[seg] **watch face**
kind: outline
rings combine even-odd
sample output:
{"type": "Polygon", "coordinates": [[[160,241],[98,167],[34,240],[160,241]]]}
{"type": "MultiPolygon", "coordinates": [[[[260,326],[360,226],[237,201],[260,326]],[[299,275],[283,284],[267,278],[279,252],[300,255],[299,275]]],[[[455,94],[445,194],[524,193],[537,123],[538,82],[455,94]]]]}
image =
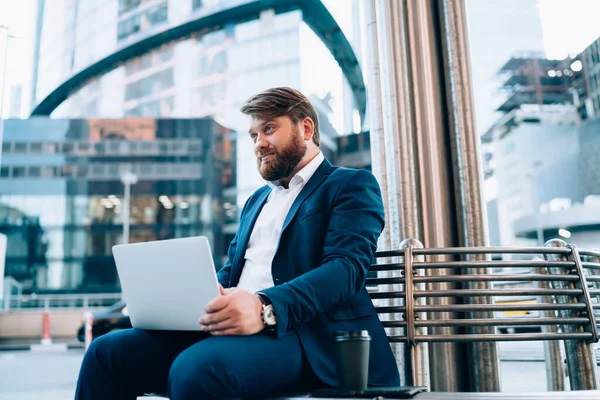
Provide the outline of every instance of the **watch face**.
{"type": "Polygon", "coordinates": [[[273,307],[272,305],[269,305],[264,307],[263,313],[263,317],[266,324],[270,326],[276,324],[276,319],[273,307]]]}

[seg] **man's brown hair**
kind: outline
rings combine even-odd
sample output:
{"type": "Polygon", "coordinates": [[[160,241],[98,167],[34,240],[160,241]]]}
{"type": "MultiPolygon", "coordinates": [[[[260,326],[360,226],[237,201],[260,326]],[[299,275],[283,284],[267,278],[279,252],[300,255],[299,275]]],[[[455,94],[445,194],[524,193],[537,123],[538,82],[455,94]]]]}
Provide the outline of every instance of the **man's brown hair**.
{"type": "Polygon", "coordinates": [[[241,112],[256,118],[270,119],[282,116],[288,116],[295,125],[308,116],[314,123],[314,127],[313,142],[318,146],[320,145],[319,122],[316,110],[307,97],[297,90],[287,87],[279,87],[266,90],[252,96],[246,102],[241,108],[241,112]]]}

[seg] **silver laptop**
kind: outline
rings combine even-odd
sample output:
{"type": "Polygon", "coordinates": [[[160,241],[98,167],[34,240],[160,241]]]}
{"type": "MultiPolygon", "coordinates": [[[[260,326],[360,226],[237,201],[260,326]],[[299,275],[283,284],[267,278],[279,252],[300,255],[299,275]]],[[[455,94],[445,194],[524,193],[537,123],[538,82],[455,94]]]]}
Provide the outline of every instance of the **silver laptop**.
{"type": "Polygon", "coordinates": [[[112,248],[123,293],[128,309],[133,328],[153,330],[182,330],[186,331],[201,330],[198,319],[203,316],[206,305],[213,299],[219,295],[218,282],[209,242],[204,236],[130,244],[117,245],[112,248]]]}

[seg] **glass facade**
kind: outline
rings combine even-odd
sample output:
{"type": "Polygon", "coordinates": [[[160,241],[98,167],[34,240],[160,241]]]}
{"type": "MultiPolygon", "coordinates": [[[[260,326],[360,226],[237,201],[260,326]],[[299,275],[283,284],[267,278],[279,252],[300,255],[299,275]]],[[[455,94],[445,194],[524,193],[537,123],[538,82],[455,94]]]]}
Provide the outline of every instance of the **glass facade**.
{"type": "Polygon", "coordinates": [[[216,31],[201,34],[154,49],[139,57],[127,61],[121,66],[91,81],[69,97],[51,116],[60,118],[141,116],[148,117],[197,117],[212,116],[234,130],[246,129],[246,122],[239,112],[239,107],[249,95],[269,87],[284,85],[301,88],[300,75],[300,40],[299,29],[302,19],[301,13],[297,11],[275,16],[269,20],[261,19],[228,26],[216,31]]]}
{"type": "MultiPolygon", "coordinates": [[[[238,131],[247,129],[246,122],[239,112],[239,106],[251,94],[269,87],[287,85],[323,97],[328,93],[316,93],[315,84],[302,75],[301,70],[306,63],[314,64],[314,57],[318,55],[320,72],[336,76],[339,83],[331,81],[329,98],[336,106],[347,101],[352,104],[351,99],[344,99],[341,88],[343,74],[333,58],[319,56],[330,53],[312,31],[303,23],[301,10],[278,14],[267,10],[245,22],[226,24],[193,33],[187,37],[156,47],[149,47],[145,54],[125,61],[119,66],[92,79],[72,93],[51,115],[55,118],[120,118],[124,116],[183,118],[213,117],[225,126],[238,131]],[[303,52],[303,46],[311,50],[303,52]]],[[[119,50],[161,31],[245,3],[231,0],[57,0],[44,6],[40,22],[39,55],[34,104],[38,104],[62,83],[77,73],[119,50]]],[[[337,132],[324,132],[335,137],[337,132]]]]}
{"type": "Polygon", "coordinates": [[[53,120],[34,118],[29,120],[8,120],[5,124],[2,173],[0,179],[0,231],[8,236],[6,275],[11,276],[23,284],[26,291],[110,292],[120,290],[110,247],[123,242],[123,172],[134,172],[139,182],[131,187],[130,214],[130,242],[135,242],[201,235],[207,236],[212,242],[216,265],[221,265],[237,225],[236,190],[236,143],[234,134],[211,119],[163,119],[131,118],[123,119],[53,120]]]}

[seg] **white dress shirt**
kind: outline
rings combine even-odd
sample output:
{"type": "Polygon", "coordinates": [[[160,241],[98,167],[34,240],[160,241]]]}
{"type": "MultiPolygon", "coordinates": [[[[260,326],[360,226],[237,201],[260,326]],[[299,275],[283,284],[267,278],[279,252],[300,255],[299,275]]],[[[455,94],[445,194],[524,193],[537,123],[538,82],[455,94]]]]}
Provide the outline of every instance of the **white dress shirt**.
{"type": "Polygon", "coordinates": [[[271,269],[272,262],[276,251],[284,221],[295,199],[323,161],[325,157],[320,151],[317,156],[296,174],[290,181],[287,189],[267,182],[272,190],[254,225],[245,254],[245,262],[237,287],[253,293],[274,286],[271,269]]]}

